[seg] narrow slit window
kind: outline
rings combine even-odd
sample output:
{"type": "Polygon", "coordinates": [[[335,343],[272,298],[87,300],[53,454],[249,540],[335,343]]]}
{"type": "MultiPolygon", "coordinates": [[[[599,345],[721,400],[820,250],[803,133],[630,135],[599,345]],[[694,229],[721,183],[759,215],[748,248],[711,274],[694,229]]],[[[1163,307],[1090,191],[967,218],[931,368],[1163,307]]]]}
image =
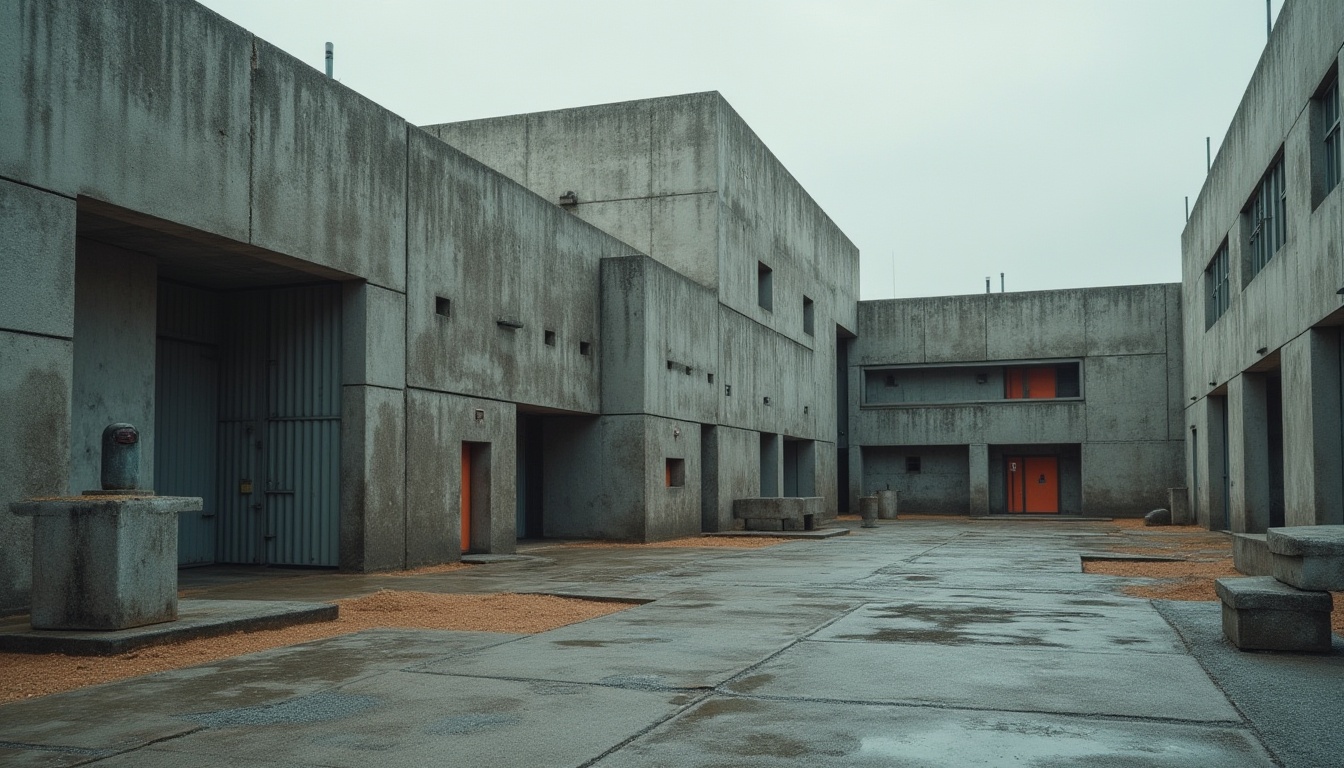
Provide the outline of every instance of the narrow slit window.
{"type": "Polygon", "coordinates": [[[556,346],[556,333],[551,330],[544,330],[544,343],[548,346],[556,346]]]}
{"type": "Polygon", "coordinates": [[[773,306],[772,269],[762,262],[758,262],[758,305],[762,308],[772,312],[773,306]]]}
{"type": "Polygon", "coordinates": [[[814,301],[810,298],[804,295],[803,300],[803,330],[806,335],[814,335],[814,301]]]}

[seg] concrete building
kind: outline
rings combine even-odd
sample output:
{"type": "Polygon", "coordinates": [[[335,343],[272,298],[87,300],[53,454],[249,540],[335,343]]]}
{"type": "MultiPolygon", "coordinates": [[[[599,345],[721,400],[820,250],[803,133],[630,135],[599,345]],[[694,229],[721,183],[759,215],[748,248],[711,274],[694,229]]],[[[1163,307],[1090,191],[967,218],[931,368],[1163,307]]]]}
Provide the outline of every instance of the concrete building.
{"type": "Polygon", "coordinates": [[[860,302],[858,330],[849,358],[850,495],[897,489],[903,509],[915,512],[964,514],[1041,513],[1100,516],[1135,516],[1168,504],[1168,488],[1182,486],[1181,331],[1179,285],[1157,285],[860,302]]]}
{"type": "MultiPolygon", "coordinates": [[[[0,6],[0,432],[0,503],[98,487],[98,435],[113,420],[141,428],[145,487],[206,499],[203,513],[182,516],[181,561],[332,566],[363,572],[451,561],[464,551],[510,552],[518,536],[586,536],[648,540],[730,526],[733,497],[785,493],[837,497],[835,339],[854,327],[858,253],[719,96],[708,94],[537,116],[527,162],[538,174],[516,182],[443,142],[455,129],[421,130],[193,2],[24,0],[0,6]],[[565,125],[586,125],[592,155],[544,161],[563,144],[565,125]],[[629,217],[604,208],[647,210],[643,229],[617,225],[629,217]],[[578,194],[578,205],[561,206],[558,193],[578,194]],[[548,146],[543,125],[557,120],[548,146]]],[[[26,519],[0,513],[0,612],[23,609],[28,588],[31,537],[26,519]]]]}
{"type": "Polygon", "coordinates": [[[1187,452],[1185,461],[1197,520],[1210,528],[1255,533],[1272,526],[1344,523],[1344,460],[1341,449],[1341,291],[1344,287],[1344,200],[1339,189],[1341,169],[1339,74],[1344,35],[1344,15],[1335,3],[1289,2],[1284,6],[1196,202],[1182,236],[1187,452]]]}

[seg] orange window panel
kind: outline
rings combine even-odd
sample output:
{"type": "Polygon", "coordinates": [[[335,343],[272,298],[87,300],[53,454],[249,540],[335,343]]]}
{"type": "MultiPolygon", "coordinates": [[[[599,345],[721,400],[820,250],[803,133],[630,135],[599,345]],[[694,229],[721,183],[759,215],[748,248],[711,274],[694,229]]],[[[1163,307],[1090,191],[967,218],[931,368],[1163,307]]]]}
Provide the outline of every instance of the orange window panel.
{"type": "Polygon", "coordinates": [[[1034,399],[1052,399],[1056,397],[1056,370],[1052,367],[1027,368],[1027,397],[1034,399]]]}

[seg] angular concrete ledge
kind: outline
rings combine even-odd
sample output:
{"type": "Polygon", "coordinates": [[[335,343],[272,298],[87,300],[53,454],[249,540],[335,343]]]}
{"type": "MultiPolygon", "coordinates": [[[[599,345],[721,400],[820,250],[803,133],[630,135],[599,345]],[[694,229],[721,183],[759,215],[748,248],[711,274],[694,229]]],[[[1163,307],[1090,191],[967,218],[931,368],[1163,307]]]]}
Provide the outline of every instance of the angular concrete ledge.
{"type": "Polygon", "coordinates": [[[301,624],[331,621],[337,619],[338,607],[333,604],[285,601],[219,600],[180,600],[178,606],[178,620],[114,631],[33,630],[29,625],[27,615],[0,619],[0,651],[26,653],[58,653],[81,656],[97,656],[116,655],[144,647],[176,643],[244,631],[275,629],[301,624]]]}
{"type": "Polygon", "coordinates": [[[1324,525],[1320,526],[1301,526],[1269,529],[1266,536],[1268,550],[1272,555],[1272,575],[1278,580],[1303,590],[1329,591],[1344,590],[1344,525],[1324,525]]]}
{"type": "Polygon", "coordinates": [[[1232,537],[1232,547],[1234,567],[1239,572],[1247,576],[1271,576],[1273,559],[1266,542],[1266,534],[1246,533],[1234,533],[1232,537]]]}
{"type": "Polygon", "coordinates": [[[1313,652],[1327,652],[1331,650],[1330,614],[1333,602],[1330,593],[1297,590],[1270,577],[1220,578],[1215,581],[1216,592],[1222,603],[1222,619],[1224,634],[1238,649],[1313,652]]]}
{"type": "Polygon", "coordinates": [[[756,531],[752,530],[709,532],[701,534],[708,537],[735,537],[748,538],[755,537],[805,539],[825,539],[849,534],[851,529],[840,527],[834,528],[823,528],[799,531],[756,531]]]}

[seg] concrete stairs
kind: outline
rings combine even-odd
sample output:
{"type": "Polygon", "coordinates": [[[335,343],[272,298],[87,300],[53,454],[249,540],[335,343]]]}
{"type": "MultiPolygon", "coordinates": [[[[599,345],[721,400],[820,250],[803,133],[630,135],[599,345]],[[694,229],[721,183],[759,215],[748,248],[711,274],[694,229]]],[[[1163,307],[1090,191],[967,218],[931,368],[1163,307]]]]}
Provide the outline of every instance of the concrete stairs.
{"type": "Polygon", "coordinates": [[[1256,575],[1216,580],[1216,591],[1222,603],[1223,630],[1228,639],[1241,650],[1260,650],[1329,652],[1332,641],[1330,617],[1334,602],[1330,592],[1344,590],[1344,525],[1273,528],[1263,535],[1239,534],[1234,538],[1234,562],[1238,571],[1256,575]]]}

